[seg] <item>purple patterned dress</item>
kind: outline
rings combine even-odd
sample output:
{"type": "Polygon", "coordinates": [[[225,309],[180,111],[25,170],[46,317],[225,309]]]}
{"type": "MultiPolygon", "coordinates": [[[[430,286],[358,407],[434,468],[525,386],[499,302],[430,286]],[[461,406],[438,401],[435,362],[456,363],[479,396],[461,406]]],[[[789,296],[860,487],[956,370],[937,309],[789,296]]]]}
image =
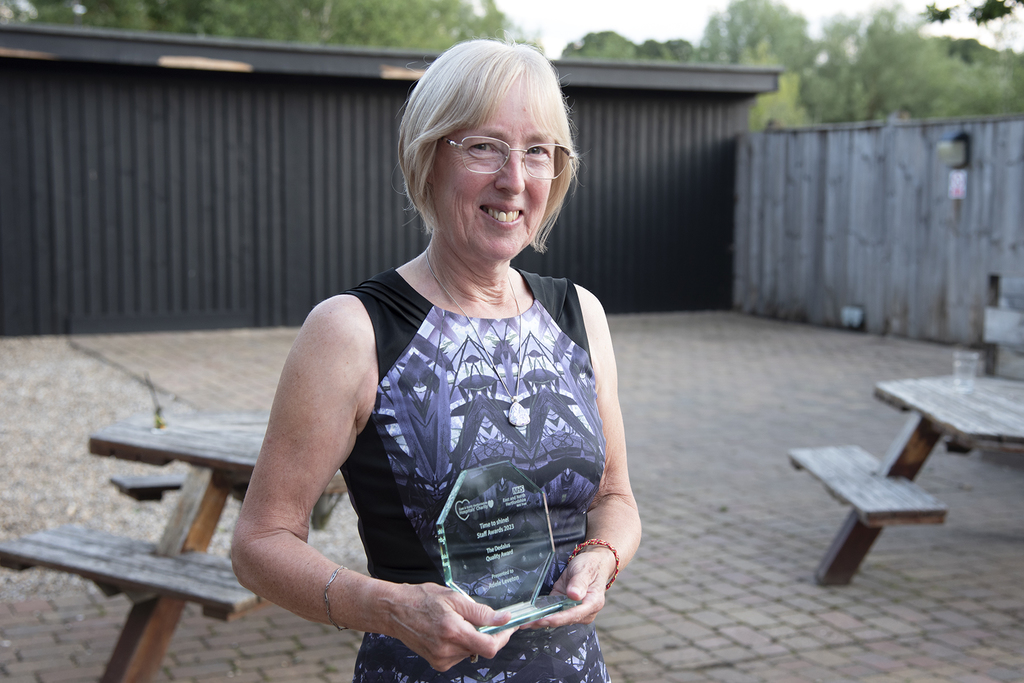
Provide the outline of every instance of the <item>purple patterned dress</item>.
{"type": "MultiPolygon", "coordinates": [[[[546,491],[556,544],[556,557],[540,594],[548,594],[576,544],[585,538],[587,510],[597,490],[604,467],[605,446],[585,328],[573,284],[523,272],[536,300],[518,319],[472,319],[432,306],[392,269],[347,292],[361,299],[374,324],[380,373],[375,409],[342,470],[348,483],[372,577],[402,583],[444,582],[435,524],[456,479],[464,468],[509,460],[546,491]],[[506,417],[511,401],[492,364],[513,392],[520,372],[519,399],[530,412],[531,422],[522,428],[510,425],[506,417]]],[[[365,683],[402,682],[599,682],[609,680],[593,625],[576,625],[545,631],[519,630],[493,660],[464,661],[440,674],[395,638],[367,632],[356,663],[354,681],[365,683]]]]}

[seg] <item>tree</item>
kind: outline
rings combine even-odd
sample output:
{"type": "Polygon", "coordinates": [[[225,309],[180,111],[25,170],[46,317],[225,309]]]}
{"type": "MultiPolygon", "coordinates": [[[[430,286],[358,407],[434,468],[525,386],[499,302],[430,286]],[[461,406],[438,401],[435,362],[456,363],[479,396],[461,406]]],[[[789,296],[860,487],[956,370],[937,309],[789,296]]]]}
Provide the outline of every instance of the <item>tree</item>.
{"type": "Polygon", "coordinates": [[[0,25],[12,22],[23,22],[33,20],[36,16],[36,9],[26,0],[0,0],[0,25]]]}
{"type": "MultiPolygon", "coordinates": [[[[406,47],[442,50],[461,40],[475,37],[494,36],[504,31],[514,33],[514,29],[492,0],[361,0],[78,0],[85,9],[79,20],[84,25],[198,34],[323,43],[406,47]]],[[[73,4],[63,0],[35,0],[39,20],[54,23],[75,23],[73,4]]]]}
{"type": "Polygon", "coordinates": [[[580,57],[619,60],[654,60],[683,62],[692,61],[695,56],[694,46],[686,40],[674,39],[664,42],[649,39],[639,46],[614,31],[589,33],[580,40],[568,44],[562,52],[562,58],[580,57]]]}
{"type": "Polygon", "coordinates": [[[997,65],[1001,58],[1000,52],[982,44],[977,39],[957,39],[946,36],[940,36],[936,39],[945,45],[947,54],[967,64],[974,64],[997,65]]]}
{"type": "Polygon", "coordinates": [[[883,119],[898,111],[916,118],[945,117],[1004,113],[1021,109],[1022,102],[1012,78],[1007,78],[1001,64],[1005,56],[1011,56],[1015,62],[1021,61],[1017,55],[1003,55],[973,42],[923,36],[920,31],[921,22],[909,20],[897,9],[880,9],[867,18],[837,17],[825,24],[815,67],[807,72],[801,82],[801,100],[814,122],[835,122],[883,119]]]}
{"type": "Polygon", "coordinates": [[[672,39],[664,42],[660,42],[649,39],[637,47],[637,55],[638,59],[684,62],[694,61],[696,55],[696,50],[690,42],[682,39],[672,39]]]}
{"type": "Polygon", "coordinates": [[[770,54],[790,71],[801,72],[813,64],[815,51],[814,42],[809,38],[807,20],[801,15],[793,12],[780,2],[769,0],[733,0],[724,11],[712,14],[705,29],[700,47],[700,61],[737,64],[758,62],[764,54],[770,54]]]}
{"type": "Polygon", "coordinates": [[[758,96],[756,104],[751,108],[748,118],[748,124],[751,131],[759,131],[769,127],[792,127],[806,125],[809,121],[808,114],[800,99],[800,75],[793,73],[784,73],[780,76],[778,90],[773,93],[769,93],[758,96]]]}
{"type": "MultiPolygon", "coordinates": [[[[698,50],[684,41],[646,41],[638,46],[615,32],[592,33],[567,47],[563,55],[612,59],[668,59],[785,66],[777,92],[760,95],[750,114],[750,126],[756,130],[772,122],[782,126],[884,119],[893,115],[926,118],[997,114],[1024,111],[1024,57],[1009,50],[993,50],[975,41],[923,35],[924,18],[909,16],[899,8],[879,9],[865,16],[836,16],[825,23],[820,41],[808,37],[806,20],[776,0],[732,0],[724,11],[711,15],[698,50]]],[[[1007,4],[1024,4],[1024,0],[1006,0],[1007,4]]]]}
{"type": "Polygon", "coordinates": [[[801,100],[807,108],[811,120],[818,123],[861,120],[865,117],[864,86],[856,72],[862,47],[861,32],[861,20],[847,17],[835,17],[823,25],[823,37],[818,46],[819,51],[815,65],[802,84],[801,100]]]}
{"type": "Polygon", "coordinates": [[[637,46],[628,39],[613,31],[604,31],[595,33],[588,33],[580,40],[568,44],[562,52],[562,58],[584,57],[617,60],[631,60],[637,58],[637,46]]]}
{"type": "Polygon", "coordinates": [[[955,15],[962,14],[966,9],[968,17],[980,25],[1011,15],[1018,7],[1024,7],[1024,0],[982,0],[978,2],[966,2],[954,4],[944,9],[939,9],[934,2],[926,7],[925,15],[929,21],[941,23],[951,20],[955,15]]]}
{"type": "Polygon", "coordinates": [[[144,5],[133,0],[105,0],[101,3],[82,0],[76,3],[59,0],[34,0],[37,21],[49,23],[80,24],[106,28],[119,28],[143,30],[149,27],[144,5]]]}

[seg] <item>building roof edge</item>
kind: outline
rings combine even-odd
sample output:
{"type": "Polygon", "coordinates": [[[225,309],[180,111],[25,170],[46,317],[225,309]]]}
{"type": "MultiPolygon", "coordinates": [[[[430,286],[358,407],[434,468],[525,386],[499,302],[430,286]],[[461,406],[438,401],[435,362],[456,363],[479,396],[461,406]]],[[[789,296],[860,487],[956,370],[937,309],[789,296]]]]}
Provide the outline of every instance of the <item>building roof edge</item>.
{"type": "MultiPolygon", "coordinates": [[[[438,53],[434,51],[378,47],[328,45],[111,29],[85,28],[50,24],[19,23],[0,26],[0,57],[202,70],[398,80],[415,80],[438,53]]],[[[709,92],[751,95],[776,90],[781,67],[771,67],[641,61],[617,61],[590,59],[568,59],[553,61],[564,87],[589,87],[617,89],[709,92]]]]}

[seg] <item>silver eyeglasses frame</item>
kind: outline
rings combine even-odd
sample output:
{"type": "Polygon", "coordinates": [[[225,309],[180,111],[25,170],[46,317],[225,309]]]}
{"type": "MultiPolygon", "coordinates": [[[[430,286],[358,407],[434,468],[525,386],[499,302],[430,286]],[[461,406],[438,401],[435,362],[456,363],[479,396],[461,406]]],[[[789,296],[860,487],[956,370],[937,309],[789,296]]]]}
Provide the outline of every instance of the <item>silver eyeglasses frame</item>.
{"type": "Polygon", "coordinates": [[[500,139],[487,136],[465,136],[461,142],[457,142],[446,137],[442,139],[451,147],[459,150],[463,163],[467,170],[475,174],[488,175],[497,174],[507,164],[512,152],[523,152],[523,166],[528,175],[538,180],[553,180],[559,177],[575,156],[567,147],[556,143],[539,143],[530,147],[540,147],[540,146],[553,148],[554,153],[562,152],[565,156],[565,161],[560,169],[552,176],[538,176],[533,173],[526,162],[527,154],[530,148],[524,149],[513,148],[506,142],[500,139]],[[470,167],[469,154],[464,143],[468,140],[478,140],[495,142],[508,149],[501,164],[492,171],[478,170],[470,167]]]}

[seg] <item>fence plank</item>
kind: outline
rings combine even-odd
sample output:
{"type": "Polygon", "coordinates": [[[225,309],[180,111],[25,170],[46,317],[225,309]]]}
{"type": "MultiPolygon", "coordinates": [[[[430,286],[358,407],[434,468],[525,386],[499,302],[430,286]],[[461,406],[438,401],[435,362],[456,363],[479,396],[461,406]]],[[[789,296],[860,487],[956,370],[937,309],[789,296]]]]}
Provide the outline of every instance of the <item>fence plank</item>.
{"type": "Polygon", "coordinates": [[[825,218],[823,234],[822,279],[824,302],[822,318],[814,322],[827,325],[839,325],[841,308],[846,297],[846,282],[848,210],[850,186],[849,177],[851,136],[849,131],[837,131],[836,135],[829,135],[827,143],[825,218]]]}

